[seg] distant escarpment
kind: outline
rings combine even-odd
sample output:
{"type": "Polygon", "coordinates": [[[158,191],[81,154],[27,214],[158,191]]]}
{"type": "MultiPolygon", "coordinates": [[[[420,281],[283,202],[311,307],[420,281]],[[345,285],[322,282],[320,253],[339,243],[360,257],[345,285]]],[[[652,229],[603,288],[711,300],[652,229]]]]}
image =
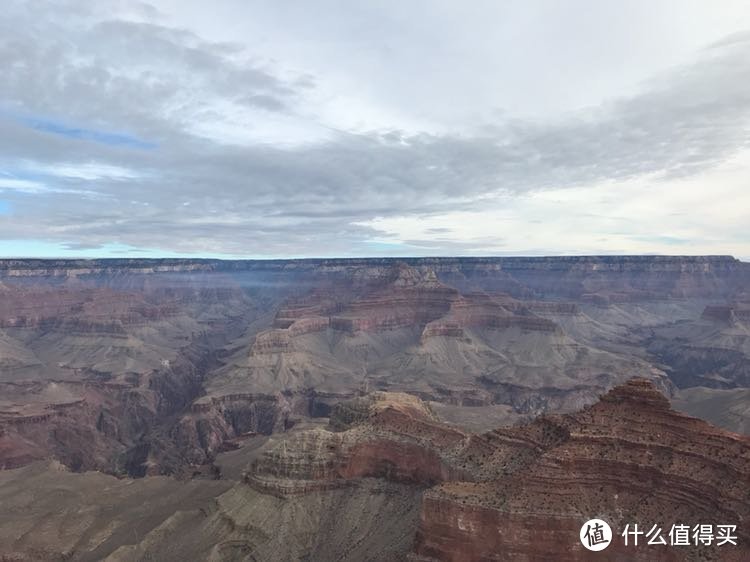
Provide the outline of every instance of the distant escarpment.
{"type": "Polygon", "coordinates": [[[428,408],[410,396],[377,393],[334,408],[329,428],[304,431],[272,441],[267,451],[249,468],[244,481],[264,494],[292,496],[356,485],[365,476],[425,487],[412,555],[413,560],[464,562],[491,560],[586,560],[588,553],[577,539],[580,526],[591,517],[602,517],[616,530],[611,552],[635,560],[674,559],[745,560],[750,553],[750,439],[718,429],[702,421],[672,411],[666,398],[647,380],[635,379],[604,394],[599,402],[573,414],[544,416],[528,424],[473,436],[437,422],[428,408]],[[738,547],[682,546],[678,553],[659,546],[626,547],[618,535],[628,522],[649,529],[653,523],[668,528],[673,524],[695,525],[708,522],[737,525],[738,547]]]}
{"type": "Polygon", "coordinates": [[[187,274],[199,277],[215,273],[281,280],[299,277],[337,279],[375,278],[398,263],[434,271],[440,279],[462,290],[474,285],[523,297],[531,294],[597,298],[621,300],[631,294],[641,297],[728,295],[745,285],[750,277],[750,266],[729,256],[557,256],[553,257],[379,258],[272,260],[149,259],[51,260],[23,259],[0,259],[0,278],[77,278],[82,279],[187,274]]]}

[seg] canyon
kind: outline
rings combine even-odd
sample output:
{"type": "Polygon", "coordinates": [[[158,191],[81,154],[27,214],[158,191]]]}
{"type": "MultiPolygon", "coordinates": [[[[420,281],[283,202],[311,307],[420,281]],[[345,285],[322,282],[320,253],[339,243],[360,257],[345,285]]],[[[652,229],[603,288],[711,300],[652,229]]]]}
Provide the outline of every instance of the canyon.
{"type": "MultiPolygon", "coordinates": [[[[628,523],[730,523],[738,525],[739,548],[684,548],[679,559],[748,559],[750,525],[750,264],[725,256],[587,256],[544,258],[432,258],[233,261],[174,259],[148,260],[0,260],[0,497],[6,509],[1,522],[0,559],[17,560],[318,560],[497,560],[588,560],[576,534],[584,520],[597,515],[619,528],[628,523]]],[[[631,549],[614,543],[608,550],[623,559],[670,559],[675,549],[631,549]]]]}

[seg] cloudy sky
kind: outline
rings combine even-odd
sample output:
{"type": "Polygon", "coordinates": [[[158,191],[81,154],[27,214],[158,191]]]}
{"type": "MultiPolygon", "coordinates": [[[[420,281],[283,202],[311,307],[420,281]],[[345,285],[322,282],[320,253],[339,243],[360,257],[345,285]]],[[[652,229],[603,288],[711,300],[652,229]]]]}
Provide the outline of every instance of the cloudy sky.
{"type": "Polygon", "coordinates": [[[61,0],[4,0],[0,25],[0,256],[141,256],[290,257],[404,255],[703,254],[729,254],[750,259],[750,5],[744,0],[577,1],[307,0],[156,0],[152,2],[61,0]]]}

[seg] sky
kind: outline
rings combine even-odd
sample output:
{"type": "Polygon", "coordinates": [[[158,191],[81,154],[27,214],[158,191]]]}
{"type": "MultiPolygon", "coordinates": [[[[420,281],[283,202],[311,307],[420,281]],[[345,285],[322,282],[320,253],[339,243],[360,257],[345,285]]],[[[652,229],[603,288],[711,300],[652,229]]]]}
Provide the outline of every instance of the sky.
{"type": "Polygon", "coordinates": [[[174,257],[263,258],[462,255],[727,254],[750,260],[750,4],[743,0],[515,1],[372,0],[360,2],[324,0],[160,0],[151,2],[66,0],[4,0],[0,23],[0,257],[174,257]]]}

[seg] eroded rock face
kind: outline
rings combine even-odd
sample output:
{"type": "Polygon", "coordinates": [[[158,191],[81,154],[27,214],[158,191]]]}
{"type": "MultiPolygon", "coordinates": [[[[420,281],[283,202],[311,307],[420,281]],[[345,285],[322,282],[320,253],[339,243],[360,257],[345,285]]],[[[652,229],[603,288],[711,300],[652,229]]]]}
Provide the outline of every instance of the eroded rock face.
{"type": "Polygon", "coordinates": [[[616,537],[611,551],[629,559],[701,559],[719,556],[726,560],[744,560],[750,551],[750,438],[724,431],[669,409],[669,401],[646,379],[635,379],[604,394],[598,403],[572,414],[542,417],[529,424],[473,436],[442,425],[412,398],[382,394],[362,398],[334,409],[331,425],[338,432],[319,428],[276,441],[249,469],[245,481],[258,490],[283,496],[348,486],[365,476],[426,487],[412,559],[466,562],[485,560],[535,560],[553,558],[560,560],[586,560],[588,553],[578,541],[578,530],[585,521],[596,516],[607,520],[615,530],[637,522],[640,526],[707,523],[737,525],[740,546],[717,551],[706,547],[684,547],[677,553],[668,549],[628,548],[616,537]]]}
{"type": "MultiPolygon", "coordinates": [[[[577,539],[581,522],[595,515],[605,518],[619,531],[625,523],[737,523],[741,548],[632,551],[616,544],[607,551],[623,558],[748,559],[748,440],[671,411],[666,398],[678,387],[683,406],[711,419],[717,400],[732,407],[720,424],[746,429],[749,341],[750,268],[729,257],[583,257],[229,262],[210,260],[0,260],[0,467],[13,468],[53,456],[81,474],[37,475],[34,465],[0,473],[7,485],[2,496],[14,506],[0,527],[23,521],[0,541],[0,555],[58,559],[86,553],[90,559],[218,559],[401,560],[409,553],[414,560],[586,559],[577,539]],[[218,455],[231,450],[233,479],[251,459],[243,482],[219,484],[187,510],[174,481],[155,474],[220,478],[218,455]],[[440,422],[436,413],[446,408],[487,412],[499,406],[517,424],[477,434],[440,422]],[[30,479],[40,510],[26,515],[26,478],[30,479]],[[88,470],[143,477],[131,486],[88,470]],[[241,445],[257,433],[271,436],[250,454],[241,445]],[[117,490],[116,501],[134,503],[114,516],[107,490],[117,490]],[[71,519],[69,501],[90,515],[71,519]],[[160,502],[159,494],[175,492],[176,503],[160,502]],[[618,386],[635,372],[648,379],[618,386]]],[[[189,482],[190,497],[206,479],[189,482]]]]}
{"type": "Polygon", "coordinates": [[[593,401],[598,395],[636,370],[654,378],[665,391],[671,387],[658,367],[647,364],[639,355],[600,349],[591,340],[588,327],[594,323],[574,302],[519,299],[504,293],[474,290],[463,293],[441,280],[440,273],[456,282],[457,266],[466,266],[474,281],[492,287],[494,275],[506,275],[489,262],[413,261],[409,263],[352,262],[352,269],[325,264],[318,275],[331,275],[310,291],[290,297],[279,307],[269,329],[256,331],[249,346],[234,354],[209,382],[207,392],[216,396],[240,388],[258,393],[303,392],[308,389],[351,396],[374,389],[410,392],[428,400],[463,406],[510,405],[519,417],[536,415],[549,411],[571,411],[593,401]],[[564,326],[585,325],[585,335],[573,337],[564,326]]]}
{"type": "Polygon", "coordinates": [[[0,467],[10,468],[53,456],[75,470],[98,470],[135,476],[181,470],[182,453],[164,438],[170,418],[186,409],[203,392],[202,381],[207,371],[215,366],[217,345],[233,337],[247,320],[253,317],[256,306],[241,287],[222,276],[205,279],[163,277],[164,274],[127,269],[105,273],[90,270],[17,270],[0,268],[0,277],[4,277],[0,303],[0,467]]]}
{"type": "Polygon", "coordinates": [[[578,311],[573,303],[521,302],[507,295],[492,295],[482,292],[473,292],[466,295],[440,281],[432,269],[421,269],[397,262],[389,271],[379,273],[371,278],[356,278],[351,285],[340,287],[338,291],[314,291],[304,298],[292,299],[279,309],[272,329],[259,333],[252,348],[253,354],[290,350],[294,337],[330,329],[348,334],[360,332],[379,332],[403,328],[418,327],[422,332],[422,339],[437,336],[463,338],[467,328],[483,328],[506,329],[514,327],[529,331],[555,332],[560,328],[550,320],[536,315],[534,311],[565,314],[573,314],[578,311]]]}
{"type": "MultiPolygon", "coordinates": [[[[750,384],[750,340],[747,336],[748,266],[729,257],[583,257],[579,258],[501,258],[245,261],[191,260],[0,260],[0,466],[10,467],[53,455],[79,470],[94,468],[122,474],[178,473],[187,466],[211,462],[214,455],[246,432],[272,433],[288,429],[301,418],[327,416],[337,402],[373,390],[402,391],[453,407],[508,407],[509,419],[523,420],[545,413],[575,411],[637,371],[670,394],[678,387],[740,388],[750,384]]],[[[744,418],[731,426],[746,427],[744,418]]]]}
{"type": "Polygon", "coordinates": [[[294,433],[287,438],[281,439],[251,466],[245,477],[246,482],[261,490],[286,494],[346,486],[350,480],[365,477],[385,478],[395,482],[416,484],[422,486],[454,478],[463,473],[463,469],[449,459],[460,450],[469,439],[468,434],[445,426],[437,421],[433,414],[419,399],[405,394],[376,393],[335,406],[329,426],[337,431],[319,428],[294,433]]]}
{"type": "Polygon", "coordinates": [[[168,369],[119,380],[101,380],[96,374],[91,379],[26,383],[0,383],[11,408],[0,413],[0,467],[11,468],[53,456],[74,470],[100,470],[113,473],[140,476],[153,472],[149,465],[158,464],[158,459],[149,454],[154,449],[161,455],[173,455],[174,445],[153,448],[151,433],[166,419],[190,405],[200,390],[200,371],[205,364],[203,359],[187,360],[188,355],[179,357],[168,369]]]}
{"type": "Polygon", "coordinates": [[[648,349],[666,365],[666,370],[670,377],[680,388],[703,387],[717,389],[747,388],[750,384],[750,300],[736,299],[721,305],[713,304],[705,307],[700,317],[691,321],[658,327],[651,330],[648,349]]]}
{"type": "MultiPolygon", "coordinates": [[[[718,551],[700,547],[684,547],[678,554],[668,549],[626,549],[616,536],[613,551],[632,559],[702,559],[706,556],[728,560],[743,560],[750,551],[750,495],[750,439],[716,429],[706,423],[671,411],[665,398],[646,380],[635,379],[603,396],[600,402],[581,412],[549,419],[559,430],[561,439],[550,446],[540,445],[538,458],[503,478],[471,483],[447,482],[426,493],[415,552],[431,559],[455,561],[507,559],[506,553],[512,552],[515,559],[535,560],[552,554],[559,560],[585,560],[588,553],[577,541],[577,533],[584,522],[595,515],[608,521],[613,528],[622,530],[627,523],[650,527],[654,523],[670,528],[672,524],[724,523],[737,524],[742,547],[718,551]]],[[[535,424],[517,430],[527,436],[535,424]]],[[[500,439],[507,439],[507,432],[499,432],[500,439]]]]}
{"type": "Polygon", "coordinates": [[[750,440],[672,411],[665,397],[647,380],[635,379],[606,393],[598,403],[572,414],[543,416],[526,424],[473,435],[439,423],[430,407],[411,395],[375,392],[332,407],[329,426],[273,436],[254,452],[243,483],[200,479],[181,484],[165,477],[147,477],[138,481],[119,480],[97,473],[76,474],[39,465],[0,473],[0,492],[9,510],[0,515],[0,528],[5,530],[0,553],[18,559],[183,560],[187,559],[399,561],[594,560],[603,557],[584,550],[577,539],[581,524],[592,517],[602,517],[616,530],[615,540],[603,555],[610,560],[747,560],[750,543],[750,440]],[[703,522],[736,524],[739,547],[689,547],[625,546],[618,535],[626,522],[642,526],[703,522]],[[72,525],[64,505],[83,512],[72,525]]]}

